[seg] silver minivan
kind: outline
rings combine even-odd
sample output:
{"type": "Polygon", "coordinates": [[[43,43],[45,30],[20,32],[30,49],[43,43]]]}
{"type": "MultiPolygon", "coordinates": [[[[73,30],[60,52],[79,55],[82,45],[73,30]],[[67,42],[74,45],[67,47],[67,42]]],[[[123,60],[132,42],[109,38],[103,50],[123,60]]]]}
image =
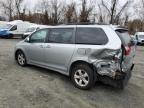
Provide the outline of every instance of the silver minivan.
{"type": "Polygon", "coordinates": [[[31,64],[56,71],[71,77],[71,79],[75,86],[81,89],[90,89],[94,85],[96,81],[101,81],[107,84],[109,84],[119,88],[124,88],[128,81],[131,75],[131,71],[134,66],[133,61],[135,54],[135,48],[134,43],[131,39],[126,29],[121,28],[117,27],[113,27],[106,25],[63,25],[59,26],[51,26],[37,31],[33,33],[24,40],[18,43],[15,48],[15,58],[17,62],[20,66],[26,66],[27,64],[31,64]]]}

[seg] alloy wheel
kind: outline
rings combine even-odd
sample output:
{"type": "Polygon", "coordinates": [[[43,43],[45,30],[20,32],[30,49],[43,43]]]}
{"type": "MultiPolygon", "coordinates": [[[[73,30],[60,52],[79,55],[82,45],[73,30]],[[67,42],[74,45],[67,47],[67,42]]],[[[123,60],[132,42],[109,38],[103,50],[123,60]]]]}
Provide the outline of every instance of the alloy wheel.
{"type": "Polygon", "coordinates": [[[82,87],[87,86],[87,85],[89,82],[89,77],[86,71],[80,69],[76,71],[74,75],[74,79],[77,84],[82,87]]]}

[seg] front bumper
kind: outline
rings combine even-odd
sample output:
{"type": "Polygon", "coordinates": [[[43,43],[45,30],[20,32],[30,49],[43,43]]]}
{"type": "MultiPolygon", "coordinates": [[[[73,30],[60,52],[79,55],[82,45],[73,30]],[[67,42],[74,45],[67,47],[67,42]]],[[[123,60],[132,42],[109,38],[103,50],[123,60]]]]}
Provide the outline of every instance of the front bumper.
{"type": "Polygon", "coordinates": [[[22,39],[24,39],[30,35],[22,35],[22,39]]]}
{"type": "Polygon", "coordinates": [[[0,35],[1,38],[5,38],[9,36],[10,35],[0,35]]]}
{"type": "Polygon", "coordinates": [[[137,43],[140,44],[144,44],[144,40],[138,40],[137,43]]]}

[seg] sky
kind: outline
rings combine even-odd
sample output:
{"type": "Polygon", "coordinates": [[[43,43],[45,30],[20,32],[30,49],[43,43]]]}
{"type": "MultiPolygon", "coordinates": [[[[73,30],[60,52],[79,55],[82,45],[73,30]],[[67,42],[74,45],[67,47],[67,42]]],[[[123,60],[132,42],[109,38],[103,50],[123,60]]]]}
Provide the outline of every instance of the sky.
{"type": "MultiPolygon", "coordinates": [[[[28,9],[33,10],[35,6],[35,5],[39,3],[39,1],[42,1],[40,0],[24,0],[24,3],[23,3],[28,9]]],[[[136,15],[134,9],[136,7],[132,7],[133,6],[136,4],[138,4],[140,0],[134,0],[134,3],[133,4],[130,9],[129,10],[131,14],[133,14],[132,18],[135,18],[136,15]]],[[[127,1],[125,0],[118,0],[120,1],[119,6],[121,6],[127,1]]],[[[73,1],[71,0],[63,0],[61,1],[65,1],[66,4],[70,3],[70,1],[73,1]]],[[[78,4],[80,4],[80,1],[82,0],[73,0],[74,1],[78,4]]],[[[103,0],[105,1],[109,4],[107,5],[110,5],[109,1],[111,0],[103,0]]],[[[100,3],[101,0],[94,0],[98,3],[100,3]]],[[[91,0],[86,0],[89,1],[91,0]]],[[[59,1],[61,0],[57,0],[59,1]]],[[[0,1],[1,1],[2,0],[0,0],[0,1]]],[[[1,12],[0,11],[0,13],[1,13],[1,12]]]]}

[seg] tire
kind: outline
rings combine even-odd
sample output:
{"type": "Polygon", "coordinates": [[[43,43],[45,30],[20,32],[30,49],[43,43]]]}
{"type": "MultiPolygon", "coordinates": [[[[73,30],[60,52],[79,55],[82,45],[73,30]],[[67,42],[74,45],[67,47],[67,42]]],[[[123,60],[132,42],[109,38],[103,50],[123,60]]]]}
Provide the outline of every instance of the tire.
{"type": "Polygon", "coordinates": [[[21,39],[25,39],[26,38],[23,34],[21,37],[21,39]]]}
{"type": "Polygon", "coordinates": [[[94,77],[94,72],[92,68],[86,64],[78,64],[74,66],[71,71],[72,72],[71,75],[71,79],[75,86],[80,89],[85,90],[87,90],[93,87],[95,82],[94,77]]]}
{"type": "Polygon", "coordinates": [[[16,54],[16,59],[18,64],[23,67],[27,65],[26,58],[23,52],[22,51],[18,51],[16,54]]]}

